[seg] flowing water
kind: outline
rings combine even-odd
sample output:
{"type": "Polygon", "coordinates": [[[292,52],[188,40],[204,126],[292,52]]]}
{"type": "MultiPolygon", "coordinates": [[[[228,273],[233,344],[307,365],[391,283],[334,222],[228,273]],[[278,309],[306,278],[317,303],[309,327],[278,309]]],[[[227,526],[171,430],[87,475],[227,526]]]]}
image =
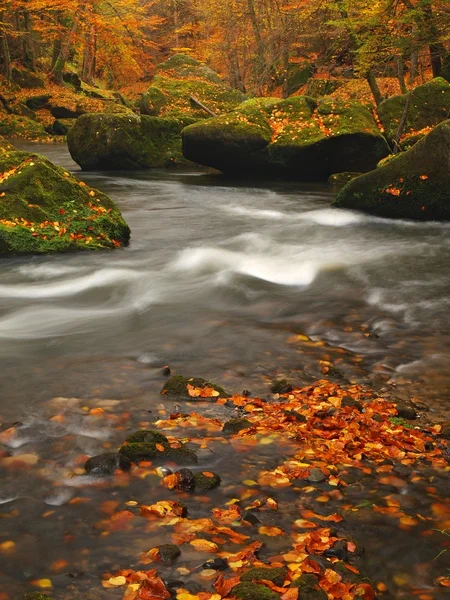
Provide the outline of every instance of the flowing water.
{"type": "MultiPolygon", "coordinates": [[[[160,368],[168,364],[175,373],[207,377],[234,391],[245,389],[267,395],[267,382],[284,375],[302,384],[321,377],[324,359],[333,362],[345,379],[387,388],[391,396],[417,397],[429,406],[426,419],[441,420],[449,408],[450,304],[450,224],[385,220],[329,207],[334,193],[330,187],[280,182],[231,181],[205,172],[169,170],[128,173],[80,173],[63,146],[21,144],[40,152],[115,199],[133,233],[130,247],[121,251],[0,260],[0,365],[2,380],[0,423],[20,421],[19,435],[6,444],[8,453],[39,455],[41,467],[32,476],[27,468],[10,473],[0,493],[4,519],[0,520],[1,541],[20,538],[15,554],[8,554],[5,565],[6,591],[13,594],[25,589],[27,581],[49,576],[49,565],[64,555],[74,572],[51,577],[57,589],[77,589],[75,576],[83,571],[83,590],[105,570],[129,566],[131,551],[125,534],[109,544],[91,529],[100,516],[86,500],[116,498],[123,502],[130,491],[97,485],[80,495],[76,480],[67,478],[80,453],[91,455],[110,445],[115,447],[124,437],[123,431],[149,420],[150,411],[165,411],[159,391],[164,381],[160,368]],[[122,427],[86,415],[86,407],[104,406],[113,413],[128,411],[128,423],[122,427]],[[57,511],[50,525],[42,515],[57,511]],[[65,419],[48,419],[63,412],[65,419]]],[[[406,535],[372,563],[372,569],[385,569],[393,553],[405,572],[419,549],[411,549],[411,537],[406,535]]],[[[429,562],[433,547],[424,552],[429,562]]],[[[373,547],[381,553],[379,540],[373,547]]]]}

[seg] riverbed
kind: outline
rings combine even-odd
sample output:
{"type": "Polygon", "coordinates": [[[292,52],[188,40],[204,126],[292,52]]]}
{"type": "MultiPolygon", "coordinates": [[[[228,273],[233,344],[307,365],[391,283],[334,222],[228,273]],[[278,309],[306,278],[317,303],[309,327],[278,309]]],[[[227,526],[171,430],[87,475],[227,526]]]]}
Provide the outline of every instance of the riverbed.
{"type": "MultiPolygon", "coordinates": [[[[39,469],[17,469],[0,492],[4,519],[0,520],[1,541],[19,538],[15,554],[7,554],[4,591],[12,596],[26,590],[30,581],[51,576],[58,598],[75,589],[88,590],[103,572],[126,567],[136,558],[130,543],[145,547],[143,538],[131,543],[130,532],[115,533],[106,545],[94,525],[101,517],[96,506],[109,499],[125,502],[130,491],[119,486],[79,486],[67,475],[79,466],[76,457],[120,444],[126,432],[169,410],[159,392],[165,380],[161,369],[168,364],[173,373],[205,377],[235,392],[245,389],[267,398],[270,381],[283,377],[303,385],[322,377],[329,361],[333,364],[339,381],[370,385],[394,398],[414,398],[428,407],[421,417],[425,422],[439,422],[448,417],[450,393],[450,325],[450,224],[384,220],[354,212],[329,208],[335,192],[331,187],[284,182],[232,181],[219,175],[191,170],[159,170],[128,173],[81,173],[64,146],[21,143],[20,147],[40,152],[115,199],[133,233],[130,246],[120,251],[0,260],[0,349],[2,380],[0,423],[21,422],[16,436],[7,442],[8,452],[39,455],[39,469]],[[102,405],[113,416],[129,414],[122,424],[89,416],[88,410],[102,405]],[[63,556],[71,571],[52,574],[50,566],[63,556]]],[[[403,598],[398,571],[413,578],[415,587],[430,585],[425,572],[409,573],[408,565],[430,564],[440,548],[401,531],[396,539],[385,531],[374,541],[369,571],[386,570],[384,579],[390,584],[394,598],[403,598]]],[[[219,447],[211,461],[231,477],[234,461],[219,447]]],[[[218,406],[204,408],[210,416],[228,417],[218,406]]],[[[272,451],[256,460],[277,460],[272,451]]],[[[140,482],[132,494],[145,493],[140,482]]]]}

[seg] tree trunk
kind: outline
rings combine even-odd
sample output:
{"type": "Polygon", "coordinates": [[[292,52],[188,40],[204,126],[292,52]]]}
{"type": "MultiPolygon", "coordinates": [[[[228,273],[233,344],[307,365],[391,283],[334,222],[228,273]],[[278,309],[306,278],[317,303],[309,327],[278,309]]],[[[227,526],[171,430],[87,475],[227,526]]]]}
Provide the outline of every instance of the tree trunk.
{"type": "Polygon", "coordinates": [[[82,80],[90,84],[94,83],[96,67],[97,36],[96,32],[95,25],[92,25],[86,34],[85,39],[85,45],[83,57],[82,75],[81,76],[82,80]]]}
{"type": "Polygon", "coordinates": [[[369,70],[366,75],[366,79],[369,85],[377,107],[384,99],[382,94],[375,76],[372,70],[369,70]]]}
{"type": "Polygon", "coordinates": [[[30,15],[27,11],[23,11],[24,34],[22,42],[23,54],[23,64],[34,72],[35,68],[34,54],[33,47],[33,35],[31,19],[30,15]]]}
{"type": "Polygon", "coordinates": [[[255,63],[255,78],[260,91],[262,91],[266,78],[265,75],[266,68],[265,51],[264,45],[254,4],[254,0],[247,0],[247,4],[250,18],[256,42],[257,52],[255,63]]]}
{"type": "Polygon", "coordinates": [[[52,70],[53,77],[58,84],[63,85],[63,74],[65,67],[66,62],[69,56],[72,38],[76,31],[78,27],[78,18],[74,22],[71,30],[64,45],[62,45],[61,50],[58,57],[52,70]]]}
{"type": "Polygon", "coordinates": [[[397,75],[400,86],[401,92],[402,94],[406,94],[408,91],[405,80],[404,73],[404,62],[402,58],[401,57],[397,57],[397,75]]]}
{"type": "Polygon", "coordinates": [[[239,63],[239,59],[236,48],[231,48],[228,54],[229,73],[230,83],[231,87],[245,93],[246,89],[241,72],[239,63]]]}
{"type": "Polygon", "coordinates": [[[52,53],[51,70],[53,71],[59,56],[61,52],[62,46],[62,42],[61,38],[58,38],[54,41],[52,53]]]}
{"type": "Polygon", "coordinates": [[[289,94],[289,80],[288,82],[289,74],[289,49],[285,48],[283,51],[283,74],[282,95],[283,99],[288,98],[289,94]]]}
{"type": "MultiPolygon", "coordinates": [[[[10,81],[12,76],[12,69],[11,60],[8,41],[6,35],[4,31],[0,30],[0,60],[3,74],[8,81],[10,81]]],[[[0,24],[4,19],[4,14],[3,11],[0,15],[0,24]]]]}

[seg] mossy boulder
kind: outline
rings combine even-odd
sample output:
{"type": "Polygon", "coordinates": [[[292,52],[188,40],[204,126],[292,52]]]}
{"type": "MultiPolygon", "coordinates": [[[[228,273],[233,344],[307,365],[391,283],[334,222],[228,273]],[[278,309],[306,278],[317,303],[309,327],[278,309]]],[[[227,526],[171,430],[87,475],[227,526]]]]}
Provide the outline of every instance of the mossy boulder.
{"type": "Polygon", "coordinates": [[[208,472],[195,472],[194,475],[194,487],[195,491],[209,491],[215,489],[220,486],[221,482],[220,476],[214,473],[208,472]]]}
{"type": "Polygon", "coordinates": [[[37,110],[48,107],[50,99],[53,97],[49,94],[42,94],[29,97],[25,100],[26,106],[32,110],[37,110]]]}
{"type": "Polygon", "coordinates": [[[281,568],[261,567],[255,567],[246,572],[241,578],[241,582],[255,582],[265,580],[270,581],[279,587],[283,586],[285,580],[287,575],[287,569],[280,567],[281,568]]]}
{"type": "Polygon", "coordinates": [[[85,462],[85,469],[87,473],[95,475],[110,475],[114,474],[116,470],[128,471],[131,466],[131,462],[124,454],[112,453],[106,453],[92,457],[85,462]]]}
{"type": "Polygon", "coordinates": [[[174,375],[164,385],[161,392],[168,400],[179,401],[206,401],[220,397],[225,398],[229,395],[222,387],[207,380],[202,378],[187,378],[180,375],[174,375]],[[200,396],[190,396],[188,385],[198,389],[203,389],[208,388],[213,390],[218,393],[217,396],[204,397],[200,396]]]}
{"type": "Polygon", "coordinates": [[[300,594],[300,598],[307,600],[327,600],[328,596],[326,592],[320,589],[319,584],[319,580],[315,575],[311,574],[303,574],[293,582],[292,586],[299,589],[300,594]]]}
{"type": "Polygon", "coordinates": [[[172,462],[179,465],[189,465],[196,464],[198,461],[196,454],[181,443],[174,444],[176,447],[171,446],[167,437],[158,431],[148,430],[139,430],[129,436],[119,450],[120,455],[135,463],[146,460],[172,462]]]}
{"type": "MultiPolygon", "coordinates": [[[[403,134],[407,136],[414,134],[426,128],[433,127],[450,117],[450,83],[443,78],[439,77],[423,85],[417,87],[412,91],[403,134]]],[[[380,120],[385,130],[386,137],[391,140],[395,137],[408,99],[408,94],[400,96],[394,96],[383,101],[377,109],[380,120]]]]}
{"type": "Polygon", "coordinates": [[[29,140],[37,140],[48,139],[49,135],[45,128],[42,124],[37,122],[32,118],[19,114],[6,114],[0,113],[0,135],[15,138],[21,138],[29,140]]]}
{"type": "Polygon", "coordinates": [[[249,582],[243,582],[235,586],[231,591],[231,595],[234,596],[240,600],[280,600],[280,595],[263,585],[253,583],[249,582]]]}
{"type": "Polygon", "coordinates": [[[420,221],[431,220],[450,220],[450,119],[438,126],[427,136],[406,152],[399,154],[385,165],[350,182],[340,191],[334,202],[334,206],[359,210],[379,216],[393,218],[411,219],[420,221]]]}
{"type": "Polygon", "coordinates": [[[34,591],[36,592],[31,592],[26,594],[22,596],[22,600],[51,600],[51,598],[47,595],[40,592],[34,591]]]}
{"type": "Polygon", "coordinates": [[[217,169],[227,174],[287,177],[303,181],[326,181],[332,173],[348,171],[366,172],[374,168],[380,159],[389,154],[389,148],[369,110],[358,103],[345,103],[328,99],[317,101],[304,95],[282,100],[268,98],[250,100],[226,115],[197,123],[183,129],[183,154],[189,160],[217,169]]]}
{"type": "Polygon", "coordinates": [[[339,186],[343,186],[349,182],[362,174],[363,173],[357,172],[345,172],[339,173],[334,174],[329,177],[328,182],[334,185],[339,186]]]}
{"type": "Polygon", "coordinates": [[[164,544],[158,547],[158,552],[160,560],[165,563],[170,563],[176,560],[181,554],[181,550],[177,545],[173,544],[164,544]]]}
{"type": "Polygon", "coordinates": [[[73,159],[80,165],[83,170],[103,169],[108,170],[112,169],[127,170],[170,166],[181,162],[185,162],[181,154],[181,132],[185,123],[175,119],[166,119],[132,114],[120,115],[101,113],[99,114],[85,114],[78,118],[75,124],[68,134],[68,147],[73,159]]]}
{"type": "Polygon", "coordinates": [[[312,78],[308,80],[305,91],[306,95],[314,98],[318,98],[323,97],[329,95],[333,93],[337,90],[346,85],[347,80],[337,79],[328,79],[312,78]]]}
{"type": "Polygon", "coordinates": [[[307,83],[314,73],[315,68],[314,65],[307,63],[293,63],[289,64],[287,78],[288,96],[294,93],[307,83]]]}
{"type": "Polygon", "coordinates": [[[251,428],[252,424],[248,419],[242,418],[234,418],[227,421],[224,425],[222,431],[226,434],[233,434],[238,432],[244,429],[251,428]]]}
{"type": "Polygon", "coordinates": [[[140,112],[145,115],[166,117],[182,119],[190,118],[195,120],[209,118],[209,114],[195,103],[192,98],[197,99],[216,114],[222,114],[230,111],[246,99],[242,92],[230,88],[223,84],[219,76],[211,69],[202,63],[186,55],[177,54],[158,66],[156,70],[156,75],[151,85],[141,98],[140,103],[140,112]]]}
{"type": "Polygon", "coordinates": [[[75,123],[75,119],[56,119],[53,123],[50,128],[50,133],[56,135],[60,135],[64,136],[68,134],[68,133],[75,123]]]}
{"type": "Polygon", "coordinates": [[[25,69],[19,69],[13,66],[11,73],[11,82],[23,88],[27,89],[36,88],[41,88],[45,87],[45,82],[43,78],[32,72],[25,69]]]}
{"type": "Polygon", "coordinates": [[[8,151],[0,154],[0,186],[0,255],[59,252],[113,248],[128,245],[130,230],[113,201],[106,195],[85,185],[63,169],[55,165],[42,156],[18,151],[8,151]]]}

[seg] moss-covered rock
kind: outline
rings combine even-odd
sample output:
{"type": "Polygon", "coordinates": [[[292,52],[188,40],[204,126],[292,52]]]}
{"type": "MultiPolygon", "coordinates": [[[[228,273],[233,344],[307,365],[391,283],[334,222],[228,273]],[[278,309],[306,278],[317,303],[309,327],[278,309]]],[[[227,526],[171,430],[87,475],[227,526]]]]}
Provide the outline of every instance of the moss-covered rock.
{"type": "Polygon", "coordinates": [[[327,600],[328,596],[326,592],[320,589],[319,584],[319,580],[315,575],[311,574],[303,574],[297,579],[292,583],[293,587],[298,587],[300,594],[300,598],[307,600],[327,600]]]}
{"type": "Polygon", "coordinates": [[[294,93],[307,83],[314,73],[314,65],[307,63],[291,63],[288,68],[287,78],[288,96],[294,93]]]}
{"type": "Polygon", "coordinates": [[[158,552],[160,560],[165,563],[170,563],[174,561],[181,555],[181,551],[179,547],[174,544],[164,544],[158,547],[158,552]]]}
{"type": "Polygon", "coordinates": [[[9,141],[4,138],[0,136],[0,156],[4,154],[8,154],[17,150],[15,148],[9,141]]]}
{"type": "Polygon", "coordinates": [[[42,123],[37,122],[32,118],[19,114],[12,114],[0,113],[0,135],[1,135],[13,138],[21,138],[31,140],[37,140],[48,139],[49,135],[42,123]]]}
{"type": "Polygon", "coordinates": [[[25,594],[22,598],[22,600],[51,600],[51,598],[47,595],[40,592],[34,591],[36,592],[32,592],[25,594]]]}
{"type": "Polygon", "coordinates": [[[38,95],[32,96],[25,99],[25,104],[32,110],[37,110],[48,107],[50,99],[53,97],[49,94],[42,94],[38,95]]]}
{"type": "Polygon", "coordinates": [[[241,578],[241,582],[255,582],[265,580],[273,582],[276,586],[282,587],[287,575],[287,570],[284,568],[258,567],[256,568],[252,568],[244,574],[241,578]]]}
{"type": "Polygon", "coordinates": [[[275,592],[271,590],[267,587],[263,585],[256,584],[249,582],[243,582],[235,586],[231,591],[231,595],[234,596],[240,600],[279,600],[280,596],[275,592]]]}
{"type": "Polygon", "coordinates": [[[127,472],[131,466],[131,462],[124,454],[112,453],[106,453],[92,457],[85,462],[85,468],[86,472],[95,475],[111,475],[115,473],[115,471],[119,469],[127,472]]]}
{"type": "Polygon", "coordinates": [[[32,72],[25,69],[19,69],[13,66],[11,73],[11,82],[23,88],[27,89],[36,88],[42,88],[45,86],[45,82],[43,78],[32,72]]]}
{"type": "Polygon", "coordinates": [[[450,440],[450,421],[449,421],[442,423],[442,428],[440,433],[443,438],[446,439],[450,440]]]}
{"type": "Polygon", "coordinates": [[[140,443],[144,442],[155,443],[160,443],[164,444],[168,443],[167,437],[163,434],[157,431],[144,429],[145,430],[139,430],[135,432],[126,438],[126,443],[140,443]]]}
{"type": "Polygon", "coordinates": [[[186,55],[178,54],[173,56],[164,63],[157,66],[156,75],[150,87],[143,95],[140,101],[140,107],[141,113],[146,115],[185,119],[204,119],[211,116],[191,100],[192,96],[197,99],[216,114],[222,114],[231,110],[246,99],[240,91],[225,86],[218,75],[211,69],[202,63],[186,55]]]}
{"type": "Polygon", "coordinates": [[[0,255],[14,254],[60,252],[114,248],[129,244],[130,230],[113,201],[106,195],[85,185],[63,169],[55,165],[40,155],[14,151],[0,154],[0,186],[0,255]]]}
{"type": "MultiPolygon", "coordinates": [[[[442,78],[437,78],[425,84],[417,87],[411,92],[411,98],[408,109],[406,122],[403,132],[407,136],[428,127],[433,127],[450,117],[450,83],[442,78]]],[[[408,96],[407,94],[400,96],[394,96],[382,102],[377,109],[379,117],[388,139],[392,140],[396,134],[403,115],[408,96]]]]}
{"type": "Polygon", "coordinates": [[[359,172],[344,172],[342,173],[338,173],[334,174],[329,177],[328,182],[334,185],[339,186],[343,186],[350,181],[363,174],[359,172]]]}
{"type": "Polygon", "coordinates": [[[102,113],[100,114],[86,114],[78,118],[74,126],[68,133],[68,146],[73,159],[85,170],[100,169],[116,169],[125,170],[145,168],[170,166],[181,162],[185,162],[181,154],[181,142],[180,133],[186,123],[173,119],[168,119],[130,114],[120,115],[102,113]]]}
{"type": "Polygon", "coordinates": [[[312,78],[308,80],[305,91],[305,95],[315,98],[320,98],[329,95],[333,93],[337,90],[346,85],[347,80],[335,79],[328,79],[312,78]]]}
{"type": "Polygon", "coordinates": [[[385,165],[352,181],[341,190],[334,202],[334,206],[359,210],[384,217],[420,220],[450,220],[450,119],[438,126],[426,137],[409,150],[396,156],[385,165]]]}
{"type": "Polygon", "coordinates": [[[120,454],[128,458],[131,462],[136,463],[143,461],[173,462],[178,465],[189,465],[196,464],[198,460],[195,452],[182,445],[178,448],[172,448],[169,443],[151,442],[136,442],[134,443],[125,443],[119,450],[120,454]]]}
{"type": "Polygon", "coordinates": [[[293,388],[292,384],[285,379],[281,379],[273,382],[270,388],[270,391],[275,394],[283,394],[291,392],[293,388]]]}
{"type": "Polygon", "coordinates": [[[56,119],[53,123],[50,128],[50,132],[55,135],[60,135],[64,136],[68,134],[68,133],[75,123],[75,119],[56,119]]]}
{"type": "Polygon", "coordinates": [[[219,397],[224,398],[229,396],[222,387],[216,384],[210,382],[202,378],[187,378],[180,375],[174,375],[164,385],[160,393],[168,399],[175,401],[207,401],[219,397]],[[213,397],[191,396],[188,390],[188,385],[198,389],[211,388],[219,394],[213,397]]]}
{"type": "Polygon", "coordinates": [[[234,418],[227,421],[224,425],[222,431],[226,434],[232,434],[237,433],[242,430],[251,427],[252,423],[248,419],[242,418],[234,418]]]}
{"type": "Polygon", "coordinates": [[[379,160],[389,153],[389,148],[369,110],[358,103],[345,103],[328,99],[318,102],[306,96],[297,96],[286,100],[264,99],[250,100],[228,114],[191,125],[183,131],[183,153],[189,160],[218,169],[225,173],[240,175],[257,174],[265,176],[285,176],[304,181],[326,181],[332,173],[348,171],[366,172],[375,167],[379,160]]]}
{"type": "Polygon", "coordinates": [[[220,476],[214,473],[208,472],[198,472],[194,474],[194,487],[195,491],[209,491],[214,489],[220,486],[221,480],[220,476]]]}

